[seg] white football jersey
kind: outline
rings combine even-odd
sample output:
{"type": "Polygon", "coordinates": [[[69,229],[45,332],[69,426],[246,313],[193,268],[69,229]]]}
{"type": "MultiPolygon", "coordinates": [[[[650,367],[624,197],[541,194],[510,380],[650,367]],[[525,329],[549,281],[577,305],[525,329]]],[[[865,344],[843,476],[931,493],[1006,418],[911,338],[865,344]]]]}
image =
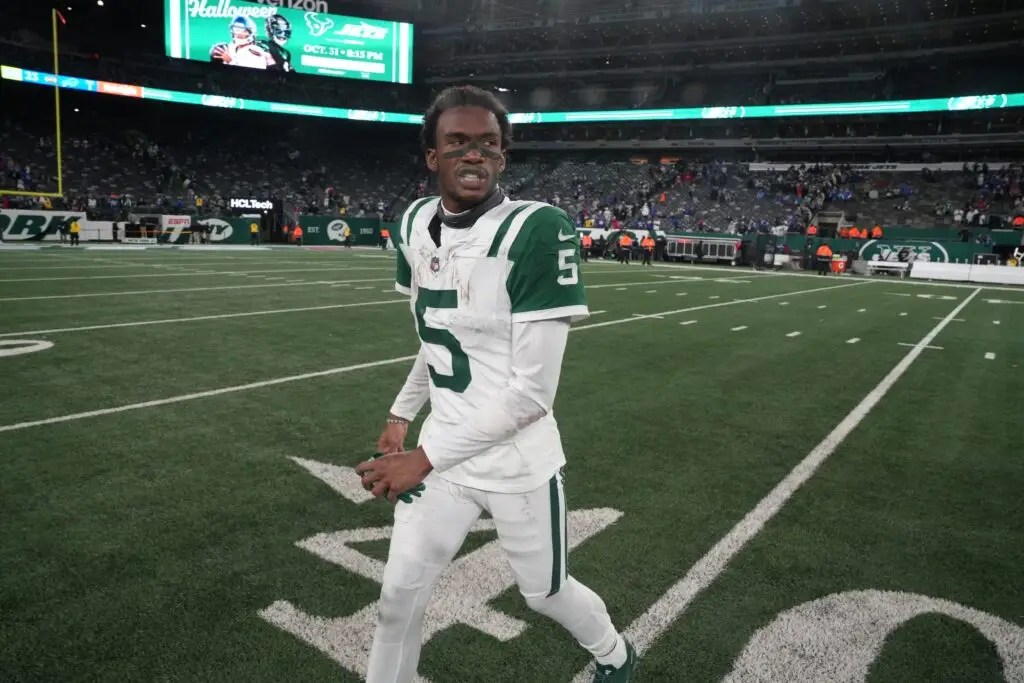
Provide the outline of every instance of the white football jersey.
{"type": "MultiPolygon", "coordinates": [[[[512,323],[564,318],[579,320],[589,315],[579,268],[579,242],[575,228],[564,211],[541,202],[506,200],[480,217],[471,228],[458,229],[442,226],[439,247],[429,235],[430,220],[435,219],[439,198],[417,200],[407,210],[397,231],[398,263],[396,290],[409,295],[418,333],[430,372],[430,413],[421,429],[420,444],[431,430],[452,429],[506,387],[511,376],[512,323]]],[[[488,491],[525,492],[544,484],[564,465],[565,459],[555,418],[551,412],[510,439],[438,475],[454,483],[488,491]]]]}
{"type": "Polygon", "coordinates": [[[269,52],[259,45],[255,43],[250,43],[239,45],[229,42],[227,45],[227,51],[231,58],[230,65],[249,68],[262,69],[267,69],[269,64],[274,62],[269,52]]]}

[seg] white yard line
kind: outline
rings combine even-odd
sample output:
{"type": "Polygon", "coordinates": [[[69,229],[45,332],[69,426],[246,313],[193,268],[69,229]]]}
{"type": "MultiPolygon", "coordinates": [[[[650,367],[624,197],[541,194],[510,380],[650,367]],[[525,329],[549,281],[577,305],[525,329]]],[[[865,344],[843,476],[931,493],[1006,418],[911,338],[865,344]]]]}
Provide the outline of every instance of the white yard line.
{"type": "Polygon", "coordinates": [[[584,325],[574,326],[572,330],[577,330],[614,325],[651,318],[661,318],[665,316],[689,312],[716,308],[738,304],[755,302],[783,297],[788,297],[818,292],[858,286],[866,283],[858,282],[804,290],[768,295],[757,297],[720,302],[644,315],[638,314],[631,318],[619,319],[584,325]]]}
{"type": "Polygon", "coordinates": [[[122,328],[204,321],[292,313],[308,312],[400,303],[408,304],[408,299],[402,298],[387,300],[294,308],[266,310],[179,318],[139,321],[96,325],[0,333],[0,338],[15,337],[122,328]]]}
{"type": "MultiPolygon", "coordinates": [[[[642,615],[632,622],[624,633],[642,656],[690,605],[697,596],[711,585],[726,569],[729,563],[764,527],[782,508],[799,488],[803,486],[889,391],[920,355],[956,315],[960,313],[982,289],[977,288],[913,347],[906,355],[798,465],[713,547],[676,583],[642,615]]],[[[593,676],[592,667],[588,667],[573,679],[573,683],[585,683],[593,676]]]]}
{"type": "MultiPolygon", "coordinates": [[[[264,381],[127,405],[72,414],[32,421],[0,426],[0,432],[5,432],[101,416],[139,409],[154,407],[229,393],[254,389],[290,382],[376,367],[413,360],[416,355],[412,355],[335,368],[317,372],[278,378],[264,381]]],[[[633,322],[694,310],[700,310],[774,298],[780,296],[789,296],[856,286],[864,283],[851,283],[841,285],[725,302],[694,307],[690,309],[675,310],[572,327],[571,332],[633,322]]]]}
{"type": "MultiPolygon", "coordinates": [[[[0,283],[55,282],[60,281],[74,281],[120,279],[159,278],[186,277],[195,277],[198,273],[176,273],[161,273],[85,276],[77,277],[73,276],[48,278],[2,279],[0,283]]],[[[336,272],[340,270],[349,271],[393,271],[389,268],[357,267],[347,267],[330,266],[328,267],[288,269],[219,271],[204,273],[204,276],[239,276],[259,274],[270,274],[331,271],[336,272]]]]}
{"type": "Polygon", "coordinates": [[[277,283],[233,285],[206,287],[146,290],[51,295],[0,298],[0,302],[10,302],[61,299],[139,295],[230,290],[279,287],[318,286],[373,282],[393,282],[393,277],[344,281],[315,281],[295,284],[277,283]]]}
{"type": "Polygon", "coordinates": [[[262,388],[286,383],[322,377],[405,362],[414,360],[416,356],[412,355],[341,367],[315,372],[211,390],[139,403],[72,414],[40,420],[0,426],[0,433],[40,426],[55,424],[135,410],[160,406],[230,393],[262,388]]]}

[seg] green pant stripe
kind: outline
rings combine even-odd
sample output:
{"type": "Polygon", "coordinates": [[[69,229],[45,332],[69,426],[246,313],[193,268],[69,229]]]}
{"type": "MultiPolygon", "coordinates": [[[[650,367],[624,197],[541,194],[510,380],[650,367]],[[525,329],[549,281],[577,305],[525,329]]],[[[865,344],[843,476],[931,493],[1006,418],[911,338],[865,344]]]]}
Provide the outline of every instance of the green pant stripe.
{"type": "Polygon", "coordinates": [[[524,205],[513,210],[499,226],[487,253],[487,256],[492,258],[497,256],[502,242],[510,228],[512,222],[519,213],[526,209],[528,205],[524,205]]]}
{"type": "Polygon", "coordinates": [[[562,570],[563,554],[561,525],[564,519],[565,512],[560,500],[559,484],[557,474],[549,481],[550,509],[552,552],[552,566],[551,587],[548,597],[553,596],[560,590],[562,582],[562,570]]]}

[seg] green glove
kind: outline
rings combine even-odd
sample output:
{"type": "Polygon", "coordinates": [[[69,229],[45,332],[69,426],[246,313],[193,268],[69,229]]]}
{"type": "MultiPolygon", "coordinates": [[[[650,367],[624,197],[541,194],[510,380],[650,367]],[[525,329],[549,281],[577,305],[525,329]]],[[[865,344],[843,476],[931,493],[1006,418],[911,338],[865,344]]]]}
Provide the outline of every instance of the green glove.
{"type": "MultiPolygon", "coordinates": [[[[410,504],[413,502],[413,497],[419,498],[425,489],[425,484],[421,483],[397,496],[398,500],[405,503],[410,504]]],[[[379,457],[383,457],[384,454],[376,452],[371,456],[370,460],[373,460],[379,457]]],[[[387,496],[387,490],[385,490],[384,495],[387,496]]]]}

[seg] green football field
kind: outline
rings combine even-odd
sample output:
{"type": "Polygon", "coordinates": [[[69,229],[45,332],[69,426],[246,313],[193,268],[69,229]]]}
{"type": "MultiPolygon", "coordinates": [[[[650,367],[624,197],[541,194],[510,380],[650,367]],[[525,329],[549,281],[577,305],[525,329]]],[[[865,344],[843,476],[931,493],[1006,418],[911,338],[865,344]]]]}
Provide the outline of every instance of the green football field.
{"type": "MultiPolygon", "coordinates": [[[[759,273],[738,269],[592,263],[583,269],[592,316],[572,331],[555,412],[566,444],[572,574],[603,596],[614,619],[641,651],[641,682],[1024,681],[1024,290],[759,273]]],[[[372,251],[79,250],[50,248],[0,253],[0,681],[354,682],[362,680],[393,512],[386,502],[366,499],[351,468],[368,455],[418,346],[407,302],[392,290],[393,255],[372,251]]],[[[565,632],[525,607],[484,518],[443,581],[429,610],[420,676],[431,683],[578,682],[590,659],[565,632]]]]}

